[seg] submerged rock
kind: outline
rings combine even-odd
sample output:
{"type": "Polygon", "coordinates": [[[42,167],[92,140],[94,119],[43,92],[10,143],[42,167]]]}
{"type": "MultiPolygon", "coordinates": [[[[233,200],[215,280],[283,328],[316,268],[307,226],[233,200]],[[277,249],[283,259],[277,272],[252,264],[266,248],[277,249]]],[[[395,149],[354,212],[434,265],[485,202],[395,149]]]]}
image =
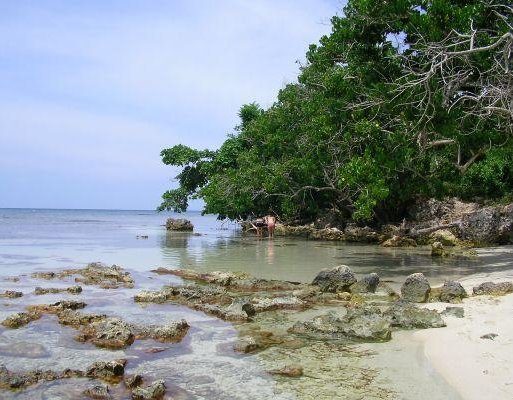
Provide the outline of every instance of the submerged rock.
{"type": "Polygon", "coordinates": [[[166,229],[170,231],[193,231],[194,227],[192,223],[188,220],[186,219],[182,219],[168,218],[166,222],[166,229]]]}
{"type": "Polygon", "coordinates": [[[297,378],[295,377],[301,377],[303,374],[303,368],[299,365],[294,364],[292,365],[287,365],[281,368],[268,371],[271,374],[297,378]]]}
{"type": "Polygon", "coordinates": [[[513,292],[513,282],[502,282],[498,283],[490,282],[484,282],[478,286],[473,288],[473,295],[485,295],[500,296],[508,294],[513,292]]]}
{"type": "Polygon", "coordinates": [[[36,272],[31,275],[32,278],[39,279],[51,280],[56,278],[57,277],[57,273],[53,272],[36,272]]]}
{"type": "Polygon", "coordinates": [[[440,296],[439,294],[440,301],[445,302],[454,303],[461,302],[462,299],[468,297],[467,293],[463,287],[459,282],[453,281],[446,281],[443,285],[440,290],[440,296]]]}
{"type": "Polygon", "coordinates": [[[421,329],[445,327],[446,325],[438,312],[434,310],[416,307],[415,305],[405,301],[397,301],[394,305],[384,312],[384,314],[389,320],[392,326],[407,329],[421,329]]]}
{"type": "Polygon", "coordinates": [[[370,274],[366,275],[360,280],[353,284],[350,289],[352,293],[375,293],[380,281],[379,275],[375,273],[370,274]]]}
{"type": "Polygon", "coordinates": [[[408,301],[420,303],[426,302],[428,298],[431,288],[427,279],[422,273],[415,273],[408,276],[405,281],[401,288],[401,294],[403,298],[408,301]]]}
{"type": "Polygon", "coordinates": [[[341,265],[330,269],[323,269],[313,280],[312,284],[320,287],[322,292],[330,292],[334,293],[339,292],[345,292],[349,291],[350,286],[354,284],[357,280],[353,273],[349,267],[345,265],[341,265]]]}
{"type": "Polygon", "coordinates": [[[48,288],[36,287],[33,294],[37,295],[56,294],[66,292],[72,294],[80,294],[82,291],[82,287],[78,285],[67,288],[48,288]]]}
{"type": "Polygon", "coordinates": [[[249,337],[242,337],[236,341],[234,345],[233,344],[233,349],[235,352],[244,353],[251,353],[255,351],[260,349],[261,347],[257,342],[255,338],[251,337],[247,336],[249,337]]]}
{"type": "Polygon", "coordinates": [[[127,377],[124,381],[125,384],[127,388],[132,389],[137,387],[141,385],[143,381],[142,375],[136,374],[135,375],[127,377]]]}
{"type": "Polygon", "coordinates": [[[144,387],[145,388],[139,387],[133,389],[132,394],[132,399],[137,400],[154,400],[161,399],[164,395],[166,391],[165,380],[158,380],[153,382],[152,382],[150,386],[144,387]]]}
{"type": "Polygon", "coordinates": [[[23,296],[23,293],[18,291],[16,291],[6,290],[4,293],[0,294],[0,297],[12,299],[17,298],[19,298],[23,296]]]}
{"type": "Polygon", "coordinates": [[[203,272],[185,269],[177,269],[175,270],[163,268],[159,268],[151,271],[158,274],[168,274],[177,276],[187,280],[192,280],[201,283],[207,283],[221,286],[228,290],[235,291],[249,292],[260,291],[272,291],[293,290],[300,289],[303,285],[297,282],[261,279],[252,277],[245,273],[239,272],[227,272],[223,271],[203,272]]]}
{"type": "Polygon", "coordinates": [[[112,397],[109,392],[109,387],[105,385],[96,385],[92,387],[87,389],[82,393],[86,396],[86,397],[97,400],[108,400],[112,399],[112,397]]]}
{"type": "Polygon", "coordinates": [[[285,297],[266,297],[252,298],[251,303],[255,312],[260,312],[271,311],[281,309],[301,309],[306,306],[306,302],[294,296],[289,296],[285,297]]]}
{"type": "Polygon", "coordinates": [[[440,242],[436,241],[431,244],[431,256],[434,257],[445,257],[449,256],[449,254],[444,247],[444,245],[440,242]]]}

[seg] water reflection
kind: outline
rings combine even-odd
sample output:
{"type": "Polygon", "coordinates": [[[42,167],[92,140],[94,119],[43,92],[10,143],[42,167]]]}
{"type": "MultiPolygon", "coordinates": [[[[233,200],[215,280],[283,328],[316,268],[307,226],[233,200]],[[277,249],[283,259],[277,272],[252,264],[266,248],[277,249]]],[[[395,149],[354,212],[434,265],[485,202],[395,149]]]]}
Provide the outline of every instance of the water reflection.
{"type": "Polygon", "coordinates": [[[373,245],[350,244],[314,241],[297,238],[288,238],[278,237],[272,240],[258,238],[252,235],[244,235],[236,233],[230,236],[213,235],[197,236],[189,234],[173,233],[165,236],[161,241],[161,250],[166,263],[179,268],[190,268],[206,271],[218,270],[246,272],[260,277],[308,282],[322,269],[342,264],[348,265],[359,275],[377,271],[383,279],[399,282],[407,275],[414,272],[422,272],[435,284],[440,283],[447,279],[456,279],[473,273],[490,272],[511,268],[513,263],[508,255],[503,252],[486,254],[477,259],[462,259],[456,258],[440,259],[432,258],[428,247],[391,249],[373,245]]]}

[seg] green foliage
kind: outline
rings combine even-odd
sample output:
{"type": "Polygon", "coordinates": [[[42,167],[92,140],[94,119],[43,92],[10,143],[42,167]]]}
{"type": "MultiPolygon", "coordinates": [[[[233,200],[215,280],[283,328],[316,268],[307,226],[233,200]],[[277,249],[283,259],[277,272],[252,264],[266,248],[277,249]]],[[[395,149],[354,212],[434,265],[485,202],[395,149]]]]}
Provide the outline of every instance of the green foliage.
{"type": "MultiPolygon", "coordinates": [[[[312,219],[327,209],[337,210],[353,220],[398,219],[401,207],[419,195],[434,196],[456,195],[466,198],[477,196],[500,198],[513,192],[513,153],[512,138],[493,117],[486,120],[465,115],[458,104],[447,111],[442,90],[434,81],[423,87],[412,85],[402,91],[395,90],[398,84],[407,84],[411,78],[404,74],[405,63],[416,64],[421,53],[414,50],[419,41],[440,41],[453,29],[468,33],[471,19],[479,28],[496,28],[500,22],[489,14],[481,1],[435,0],[394,0],[388,1],[350,0],[342,17],[332,17],[332,32],[310,47],[306,55],[308,63],[301,69],[297,83],[285,86],[278,94],[276,102],[265,111],[255,103],[243,105],[239,111],[240,123],[217,151],[196,150],[180,145],[161,151],[164,164],[182,167],[177,177],[179,187],[164,193],[161,209],[186,210],[189,198],[202,198],[205,203],[204,212],[234,219],[275,211],[283,220],[312,219]],[[428,87],[431,92],[429,115],[415,106],[414,100],[426,95],[428,87]],[[390,40],[394,34],[405,39],[400,47],[390,40]],[[469,160],[473,162],[466,168],[461,167],[469,160]]],[[[474,60],[484,66],[491,61],[484,54],[474,60]]],[[[486,44],[487,37],[478,39],[486,44]]]]}

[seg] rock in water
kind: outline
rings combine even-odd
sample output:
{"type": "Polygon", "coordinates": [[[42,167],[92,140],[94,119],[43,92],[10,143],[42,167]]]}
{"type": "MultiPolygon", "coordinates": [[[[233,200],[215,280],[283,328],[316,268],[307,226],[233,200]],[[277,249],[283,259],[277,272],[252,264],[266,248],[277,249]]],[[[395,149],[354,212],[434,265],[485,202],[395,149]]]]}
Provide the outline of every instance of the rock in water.
{"type": "Polygon", "coordinates": [[[166,222],[166,229],[172,231],[193,231],[193,225],[189,220],[185,219],[181,219],[169,218],[166,222]]]}
{"type": "Polygon", "coordinates": [[[335,267],[331,269],[325,269],[321,270],[317,276],[313,280],[312,284],[320,287],[322,292],[330,292],[334,293],[339,292],[345,292],[349,291],[350,286],[354,284],[357,280],[353,273],[349,267],[345,265],[341,265],[335,267]]]}
{"type": "Polygon", "coordinates": [[[83,393],[86,397],[97,400],[107,400],[112,399],[111,395],[110,395],[108,386],[100,385],[96,385],[86,390],[83,393]]]}
{"type": "Polygon", "coordinates": [[[404,300],[420,303],[427,301],[431,288],[427,279],[422,273],[415,273],[408,276],[405,281],[401,288],[401,294],[404,300]]]}
{"type": "Polygon", "coordinates": [[[463,287],[459,282],[451,281],[446,281],[441,288],[440,295],[440,301],[452,303],[457,302],[461,302],[462,299],[467,297],[467,293],[463,287]]]}
{"type": "Polygon", "coordinates": [[[513,282],[500,282],[502,283],[485,282],[476,287],[473,288],[473,295],[486,295],[501,296],[506,294],[513,293],[513,282]]]}
{"type": "Polygon", "coordinates": [[[160,399],[165,395],[166,388],[164,380],[158,380],[153,382],[150,386],[144,388],[138,387],[132,390],[132,398],[135,400],[153,400],[160,399]]]}
{"type": "Polygon", "coordinates": [[[126,360],[124,359],[121,359],[108,362],[99,361],[94,363],[87,368],[85,376],[89,377],[101,379],[117,383],[120,381],[124,374],[125,370],[126,360]]]}
{"type": "Polygon", "coordinates": [[[431,244],[431,256],[434,257],[445,257],[449,255],[449,253],[445,250],[444,246],[441,242],[437,241],[431,244]]]}
{"type": "Polygon", "coordinates": [[[89,326],[93,330],[91,342],[97,346],[113,349],[119,349],[131,345],[134,341],[134,336],[132,327],[125,322],[117,318],[108,318],[106,320],[95,322],[89,326]]]}
{"type": "Polygon", "coordinates": [[[444,246],[455,246],[459,244],[459,241],[455,235],[450,231],[445,229],[441,229],[434,232],[430,235],[430,239],[431,239],[435,242],[439,242],[444,246]]]}
{"type": "Polygon", "coordinates": [[[366,275],[360,280],[351,286],[351,293],[375,293],[376,289],[379,284],[380,280],[379,276],[375,272],[370,274],[366,275]]]}

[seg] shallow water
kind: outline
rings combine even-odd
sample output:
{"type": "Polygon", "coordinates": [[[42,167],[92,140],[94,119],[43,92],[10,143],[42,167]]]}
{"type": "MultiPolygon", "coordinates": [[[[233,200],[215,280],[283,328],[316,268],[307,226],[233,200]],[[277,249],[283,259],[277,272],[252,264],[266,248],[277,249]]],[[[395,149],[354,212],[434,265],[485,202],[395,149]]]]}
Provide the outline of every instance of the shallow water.
{"type": "MultiPolygon", "coordinates": [[[[11,289],[23,291],[26,295],[19,299],[0,299],[0,320],[30,304],[53,302],[64,298],[83,299],[88,305],[86,311],[118,316],[130,322],[161,324],[184,317],[192,327],[182,343],[165,345],[149,340],[135,342],[129,349],[117,351],[102,350],[73,340],[76,330],[58,324],[55,317],[47,316],[18,330],[0,329],[0,361],[12,370],[82,368],[95,361],[128,358],[127,373],[139,372],[150,378],[164,378],[168,387],[168,394],[181,399],[254,399],[331,398],[342,390],[344,398],[381,398],[450,399],[458,397],[426,364],[417,345],[408,340],[408,333],[400,333],[391,343],[340,347],[320,343],[311,348],[284,351],[273,347],[257,356],[240,356],[231,351],[231,345],[238,337],[238,328],[210,316],[171,304],[141,306],[133,303],[133,295],[143,288],[156,289],[169,282],[179,282],[178,278],[154,275],[148,271],[156,267],[243,271],[259,277],[309,282],[320,269],[346,263],[358,274],[377,272],[384,279],[398,286],[410,272],[424,272],[433,284],[478,272],[490,272],[512,268],[510,249],[487,250],[479,260],[434,261],[426,249],[387,249],[369,245],[353,245],[285,238],[270,240],[241,235],[233,224],[218,222],[214,217],[191,213],[184,215],[195,224],[195,233],[167,233],[163,225],[169,215],[142,211],[0,210],[0,291],[11,289]],[[104,290],[85,285],[81,296],[62,294],[38,296],[31,294],[35,286],[52,287],[68,287],[72,282],[34,280],[30,276],[30,272],[82,266],[93,261],[121,265],[131,272],[136,282],[135,289],[104,290]],[[323,378],[276,378],[265,372],[278,360],[301,360],[305,366],[322,374],[323,378]],[[165,347],[164,351],[153,355],[146,352],[153,347],[165,347]],[[19,282],[6,281],[5,277],[23,275],[19,282]],[[369,380],[376,387],[369,391],[364,386],[369,380]]],[[[91,382],[74,380],[40,384],[18,393],[0,393],[0,398],[32,399],[63,398],[72,393],[80,393],[91,382]]]]}

